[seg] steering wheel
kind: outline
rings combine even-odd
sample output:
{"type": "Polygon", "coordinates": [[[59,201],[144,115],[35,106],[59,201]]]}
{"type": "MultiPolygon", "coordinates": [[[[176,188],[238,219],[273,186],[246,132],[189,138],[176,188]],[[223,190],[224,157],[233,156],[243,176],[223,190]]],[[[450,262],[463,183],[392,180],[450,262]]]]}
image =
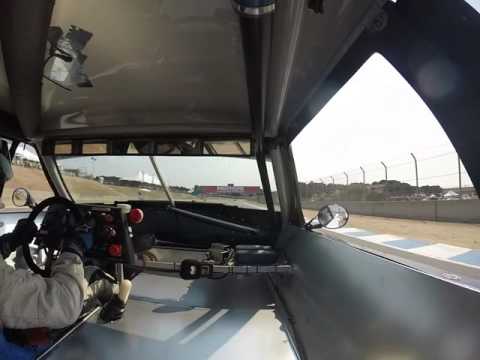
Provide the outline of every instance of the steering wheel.
{"type": "Polygon", "coordinates": [[[53,223],[48,224],[45,220],[40,229],[32,238],[23,240],[22,248],[24,257],[27,264],[32,271],[45,277],[50,277],[52,263],[56,256],[61,251],[64,237],[74,228],[74,224],[78,224],[82,221],[82,217],[78,208],[73,202],[65,198],[59,197],[51,197],[41,202],[34,207],[28,218],[31,221],[35,221],[39,214],[48,207],[54,205],[61,207],[63,214],[59,216],[52,217],[53,223]],[[35,244],[41,249],[45,250],[47,255],[45,264],[43,269],[38,266],[33,259],[30,250],[30,245],[33,239],[35,244]],[[73,215],[73,225],[69,215],[73,215]]]}

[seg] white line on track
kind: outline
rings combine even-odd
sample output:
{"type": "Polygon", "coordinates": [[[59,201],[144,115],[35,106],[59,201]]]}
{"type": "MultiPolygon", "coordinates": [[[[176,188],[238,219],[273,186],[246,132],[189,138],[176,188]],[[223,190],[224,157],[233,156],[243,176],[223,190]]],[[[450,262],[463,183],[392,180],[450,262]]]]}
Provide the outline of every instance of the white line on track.
{"type": "Polygon", "coordinates": [[[387,234],[375,234],[377,235],[358,236],[360,239],[380,244],[385,242],[399,240],[405,240],[405,238],[403,237],[387,234]]]}
{"type": "Polygon", "coordinates": [[[347,227],[347,228],[334,229],[328,230],[342,234],[346,233],[355,232],[363,232],[366,230],[351,227],[347,227]]]}
{"type": "Polygon", "coordinates": [[[420,247],[411,249],[408,251],[418,254],[440,259],[446,260],[455,256],[463,254],[470,251],[471,249],[444,244],[439,243],[420,247]]]}

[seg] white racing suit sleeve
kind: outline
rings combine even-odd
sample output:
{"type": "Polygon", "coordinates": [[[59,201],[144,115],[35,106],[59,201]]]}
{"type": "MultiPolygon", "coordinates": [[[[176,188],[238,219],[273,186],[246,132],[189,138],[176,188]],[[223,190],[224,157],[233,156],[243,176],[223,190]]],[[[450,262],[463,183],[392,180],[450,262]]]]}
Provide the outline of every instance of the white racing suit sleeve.
{"type": "Polygon", "coordinates": [[[52,267],[52,274],[50,278],[46,278],[23,269],[14,270],[11,266],[7,265],[0,255],[0,321],[4,327],[19,329],[46,327],[54,329],[69,326],[77,320],[81,312],[87,284],[84,278],[84,270],[82,261],[77,255],[70,253],[62,253],[52,267]]]}

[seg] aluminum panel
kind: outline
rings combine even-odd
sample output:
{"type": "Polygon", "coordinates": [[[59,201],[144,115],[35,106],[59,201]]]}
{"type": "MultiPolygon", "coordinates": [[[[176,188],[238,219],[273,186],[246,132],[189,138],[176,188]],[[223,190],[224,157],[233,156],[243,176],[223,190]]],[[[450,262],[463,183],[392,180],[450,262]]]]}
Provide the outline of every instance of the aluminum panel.
{"type": "Polygon", "coordinates": [[[273,276],[276,285],[290,315],[294,320],[295,332],[300,342],[300,348],[309,359],[397,359],[474,360],[480,358],[480,344],[477,337],[480,332],[480,294],[476,292],[430,276],[389,260],[352,247],[344,242],[327,238],[317,233],[291,227],[284,232],[287,256],[297,270],[295,274],[273,276]]]}
{"type": "MultiPolygon", "coordinates": [[[[213,0],[208,2],[208,6],[195,0],[178,1],[174,0],[146,0],[134,1],[122,0],[88,1],[60,0],[55,3],[51,26],[60,26],[64,33],[73,25],[93,34],[82,51],[87,57],[84,63],[84,69],[93,87],[71,87],[71,93],[45,80],[42,92],[43,118],[41,129],[46,135],[71,134],[95,135],[120,133],[132,135],[140,133],[250,133],[251,127],[249,113],[241,36],[238,18],[229,1],[213,0]]],[[[64,65],[61,60],[53,59],[60,68],[64,65]]],[[[51,71],[49,65],[44,69],[47,73],[51,71]]]]}
{"type": "Polygon", "coordinates": [[[52,355],[49,359],[186,359],[276,359],[287,360],[296,358],[283,331],[284,327],[273,304],[273,298],[263,276],[236,278],[217,281],[208,280],[186,281],[173,277],[146,275],[140,275],[134,282],[133,294],[126,311],[125,317],[117,323],[106,325],[99,324],[95,320],[89,323],[63,343],[52,355]]]}

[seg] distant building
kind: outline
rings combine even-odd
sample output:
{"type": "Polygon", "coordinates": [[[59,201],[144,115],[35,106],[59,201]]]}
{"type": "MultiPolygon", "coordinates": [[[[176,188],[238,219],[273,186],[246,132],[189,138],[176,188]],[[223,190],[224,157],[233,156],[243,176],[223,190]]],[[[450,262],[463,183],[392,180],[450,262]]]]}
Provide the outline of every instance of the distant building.
{"type": "Polygon", "coordinates": [[[80,177],[82,172],[81,169],[76,169],[77,168],[73,169],[62,169],[62,174],[68,176],[80,177]]]}
{"type": "Polygon", "coordinates": [[[193,191],[193,195],[203,195],[234,196],[254,196],[262,194],[262,189],[258,186],[236,186],[233,184],[229,184],[226,186],[204,186],[196,185],[193,191]]]}
{"type": "Polygon", "coordinates": [[[137,172],[136,176],[122,179],[124,180],[131,181],[145,184],[160,185],[160,181],[157,176],[153,175],[151,175],[141,170],[137,172]]]}
{"type": "Polygon", "coordinates": [[[460,195],[456,192],[452,190],[450,190],[443,194],[443,198],[447,200],[452,200],[461,198],[460,197],[460,195]]]}
{"type": "Polygon", "coordinates": [[[97,181],[103,184],[116,185],[118,185],[121,179],[119,177],[113,176],[100,176],[96,177],[96,179],[97,181]]]}
{"type": "Polygon", "coordinates": [[[189,193],[190,189],[186,187],[180,186],[169,186],[169,189],[174,192],[181,193],[189,193]]]}
{"type": "Polygon", "coordinates": [[[15,165],[33,168],[41,168],[40,162],[38,156],[30,151],[24,146],[18,146],[15,153],[14,157],[12,160],[13,165],[15,165]]]}

